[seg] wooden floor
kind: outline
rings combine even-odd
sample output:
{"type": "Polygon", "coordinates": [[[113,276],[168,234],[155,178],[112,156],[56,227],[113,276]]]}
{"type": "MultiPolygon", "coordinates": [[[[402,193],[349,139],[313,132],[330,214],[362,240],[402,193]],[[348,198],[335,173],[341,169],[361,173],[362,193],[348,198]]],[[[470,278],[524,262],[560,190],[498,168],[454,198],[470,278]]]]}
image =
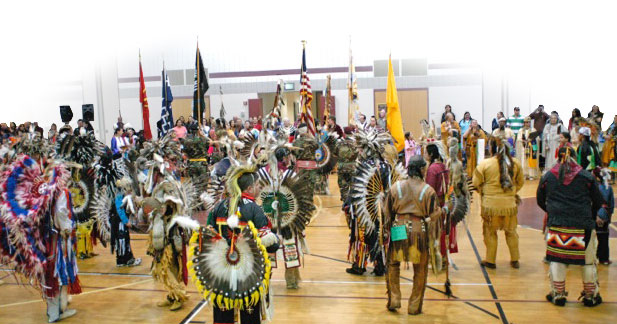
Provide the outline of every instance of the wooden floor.
{"type": "MultiPolygon", "coordinates": [[[[545,251],[541,232],[528,226],[519,226],[521,261],[521,269],[510,269],[508,251],[501,233],[496,270],[485,270],[478,265],[485,252],[483,243],[477,196],[467,222],[458,226],[458,240],[460,253],[452,255],[457,267],[451,270],[452,287],[455,297],[448,299],[443,293],[444,276],[429,275],[429,286],[426,291],[423,314],[416,316],[407,316],[405,306],[400,313],[387,312],[384,279],[370,275],[356,276],[345,274],[348,234],[339,199],[335,174],[330,179],[331,196],[320,196],[314,199],[320,211],[307,232],[311,254],[305,256],[305,266],[301,270],[303,281],[299,290],[286,290],[282,269],[275,269],[272,282],[275,304],[274,323],[528,323],[536,321],[548,323],[615,323],[617,316],[617,264],[598,267],[603,304],[595,308],[586,308],[576,300],[582,288],[580,267],[571,267],[567,279],[567,288],[570,293],[566,307],[556,307],[544,300],[549,289],[547,266],[542,261],[545,251]]],[[[189,283],[190,299],[183,309],[173,312],[159,308],[155,304],[165,296],[162,286],[154,282],[148,274],[151,260],[145,253],[145,235],[133,235],[132,245],[135,255],[144,259],[144,264],[135,268],[115,268],[115,258],[100,245],[95,249],[99,256],[79,263],[81,283],[85,293],[73,297],[71,307],[78,310],[78,314],[62,323],[212,323],[211,306],[201,307],[201,299],[194,286],[189,283]]],[[[2,269],[0,275],[7,284],[0,286],[0,323],[46,323],[45,306],[36,290],[18,285],[11,272],[2,269]]],[[[402,270],[402,288],[404,297],[408,297],[411,291],[412,270],[402,270]]],[[[537,182],[528,182],[522,192],[522,198],[533,198],[537,182]]],[[[611,238],[612,257],[617,260],[617,241],[611,238]]]]}

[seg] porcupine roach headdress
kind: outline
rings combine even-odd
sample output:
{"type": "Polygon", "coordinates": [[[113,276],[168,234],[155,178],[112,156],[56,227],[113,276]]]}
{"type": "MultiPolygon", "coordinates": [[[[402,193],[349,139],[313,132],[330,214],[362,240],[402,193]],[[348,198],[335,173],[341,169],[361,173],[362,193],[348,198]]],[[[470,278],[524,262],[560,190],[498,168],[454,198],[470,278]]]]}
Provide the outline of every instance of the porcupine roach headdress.
{"type": "Polygon", "coordinates": [[[392,136],[385,132],[379,133],[375,130],[369,131],[358,130],[354,136],[356,147],[362,149],[362,153],[365,157],[369,157],[376,156],[381,157],[383,150],[384,146],[392,142],[392,136]]]}
{"type": "Polygon", "coordinates": [[[237,217],[239,201],[240,201],[242,193],[238,184],[239,178],[246,173],[252,173],[257,170],[259,165],[263,165],[266,161],[267,157],[263,155],[259,160],[254,163],[249,163],[232,167],[228,171],[226,177],[226,189],[230,199],[228,213],[228,224],[231,228],[234,228],[233,223],[235,221],[237,225],[237,220],[233,217],[237,217]],[[232,220],[232,224],[229,223],[232,220]]]}
{"type": "Polygon", "coordinates": [[[144,147],[140,151],[140,155],[150,161],[154,159],[154,154],[157,154],[162,157],[166,157],[170,156],[175,157],[181,157],[182,153],[179,141],[175,141],[170,132],[165,136],[156,140],[151,140],[144,143],[144,147]]]}
{"type": "Polygon", "coordinates": [[[34,136],[32,139],[27,136],[23,136],[16,146],[16,152],[19,154],[24,154],[30,156],[39,156],[42,158],[46,158],[51,154],[52,148],[48,145],[48,141],[39,136],[34,136]]]}
{"type": "Polygon", "coordinates": [[[71,150],[67,153],[69,155],[64,158],[77,163],[86,166],[93,162],[96,156],[102,154],[104,150],[104,145],[95,138],[94,134],[91,132],[84,135],[76,136],[66,136],[65,138],[69,137],[73,137],[71,150]]]}
{"type": "MultiPolygon", "coordinates": [[[[258,231],[250,221],[247,226],[242,227],[239,234],[234,233],[230,243],[211,227],[202,227],[192,236],[189,250],[188,267],[194,283],[205,299],[218,307],[228,309],[245,309],[253,307],[258,304],[268,289],[271,267],[265,246],[261,242],[258,231]]],[[[229,216],[226,222],[229,227],[234,228],[231,218],[237,217],[237,210],[241,194],[238,184],[238,180],[243,174],[257,170],[258,164],[250,164],[232,167],[228,172],[227,189],[230,195],[229,216]]]]}

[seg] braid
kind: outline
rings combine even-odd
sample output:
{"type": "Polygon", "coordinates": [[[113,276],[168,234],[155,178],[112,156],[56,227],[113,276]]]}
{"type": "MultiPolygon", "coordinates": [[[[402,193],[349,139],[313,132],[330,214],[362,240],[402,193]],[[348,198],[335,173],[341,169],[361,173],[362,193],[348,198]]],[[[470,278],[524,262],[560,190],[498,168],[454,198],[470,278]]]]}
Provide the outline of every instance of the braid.
{"type": "Polygon", "coordinates": [[[566,146],[559,149],[559,154],[558,152],[559,157],[560,167],[559,166],[558,178],[561,183],[563,183],[564,182],[565,174],[570,173],[571,169],[569,161],[570,161],[573,150],[571,147],[566,146]]]}
{"type": "Polygon", "coordinates": [[[496,146],[497,160],[498,160],[500,176],[500,182],[501,186],[504,191],[511,189],[513,185],[512,186],[513,168],[513,164],[505,145],[502,143],[498,143],[496,146]]]}

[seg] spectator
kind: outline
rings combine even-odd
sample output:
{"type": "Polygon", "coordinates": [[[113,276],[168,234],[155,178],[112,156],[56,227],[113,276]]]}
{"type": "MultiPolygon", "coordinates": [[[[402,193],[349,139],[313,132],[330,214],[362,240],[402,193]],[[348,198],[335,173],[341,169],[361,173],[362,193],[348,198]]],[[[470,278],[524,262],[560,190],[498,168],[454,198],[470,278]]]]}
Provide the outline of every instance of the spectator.
{"type": "Polygon", "coordinates": [[[377,121],[377,128],[381,131],[386,131],[387,129],[386,110],[387,109],[380,109],[379,112],[379,118],[377,121]]]}
{"type": "Polygon", "coordinates": [[[260,131],[262,130],[261,119],[262,118],[254,117],[253,118],[253,125],[256,130],[260,131]]]}
{"type": "Polygon", "coordinates": [[[334,133],[334,132],[338,134],[339,138],[344,138],[345,135],[344,134],[342,128],[338,125],[336,123],[336,117],[334,116],[329,116],[327,122],[328,131],[332,133],[334,133]]]}
{"type": "Polygon", "coordinates": [[[517,136],[520,129],[523,127],[524,123],[524,117],[520,115],[520,108],[518,107],[514,107],[514,115],[511,116],[507,121],[507,126],[511,129],[515,136],[517,136]]]}
{"type": "Polygon", "coordinates": [[[10,124],[9,131],[10,129],[10,134],[14,136],[15,135],[17,134],[18,130],[17,126],[15,122],[11,122],[10,124]]]}
{"type": "Polygon", "coordinates": [[[187,134],[187,130],[182,120],[183,118],[182,116],[181,118],[177,120],[174,128],[173,129],[174,133],[175,132],[177,140],[178,139],[183,139],[185,138],[187,134]]]}
{"type": "Polygon", "coordinates": [[[363,114],[359,114],[358,116],[357,123],[358,129],[362,130],[366,130],[367,126],[368,122],[367,124],[366,116],[363,114]]]}
{"type": "Polygon", "coordinates": [[[461,129],[461,133],[464,134],[465,134],[467,130],[470,127],[472,119],[470,113],[467,111],[466,111],[463,118],[459,123],[461,129]]]}
{"type": "Polygon", "coordinates": [[[442,113],[441,122],[442,123],[446,121],[447,119],[446,117],[447,113],[451,113],[453,115],[454,119],[455,120],[456,120],[456,116],[455,115],[452,111],[452,109],[451,105],[447,104],[444,108],[444,112],[442,113]]]}
{"type": "Polygon", "coordinates": [[[569,120],[568,131],[571,131],[573,126],[575,126],[574,123],[575,119],[578,118],[582,117],[581,114],[580,110],[578,108],[574,108],[572,112],[572,116],[569,120]]]}
{"type": "Polygon", "coordinates": [[[117,128],[115,131],[114,135],[111,140],[111,148],[112,154],[114,158],[118,158],[123,154],[129,149],[129,145],[127,140],[126,139],[123,135],[124,131],[122,128],[117,128]]]}
{"type": "Polygon", "coordinates": [[[130,146],[130,147],[137,148],[138,148],[138,137],[135,132],[134,128],[128,123],[126,125],[125,123],[126,130],[125,128],[126,134],[126,139],[127,139],[130,146]]]}
{"type": "Polygon", "coordinates": [[[51,143],[55,143],[57,138],[58,133],[57,128],[57,126],[54,122],[51,126],[49,131],[48,132],[48,139],[51,143]]]}
{"type": "Polygon", "coordinates": [[[122,118],[120,115],[117,119],[117,123],[115,124],[114,125],[114,130],[115,130],[119,128],[124,129],[124,124],[122,120],[122,118]]]}
{"type": "Polygon", "coordinates": [[[537,109],[528,116],[533,120],[533,127],[541,134],[542,134],[547,121],[551,118],[550,117],[544,110],[544,106],[543,105],[539,105],[537,109]]]}
{"type": "Polygon", "coordinates": [[[84,123],[82,119],[79,119],[77,123],[78,124],[77,128],[74,129],[73,135],[76,136],[85,135],[86,133],[86,131],[84,123]]]}
{"type": "Polygon", "coordinates": [[[377,121],[375,116],[371,116],[370,122],[369,123],[366,128],[366,131],[369,132],[375,131],[378,132],[377,121]]]}
{"type": "MultiPolygon", "coordinates": [[[[598,106],[596,105],[595,104],[592,108],[592,109],[588,115],[588,118],[592,118],[594,122],[598,125],[598,126],[601,131],[602,127],[601,124],[603,120],[603,115],[605,115],[601,112],[600,111],[598,106]]],[[[604,142],[602,138],[601,137],[600,141],[602,144],[604,142]]]]}
{"type": "Polygon", "coordinates": [[[505,118],[505,116],[503,112],[499,111],[497,114],[496,118],[493,119],[492,123],[492,127],[491,131],[493,131],[498,128],[499,128],[499,119],[504,118],[505,118]]]}
{"type": "Polygon", "coordinates": [[[191,116],[188,117],[188,122],[186,125],[187,132],[191,135],[195,135],[199,129],[199,125],[197,121],[191,116]]]}
{"type": "Polygon", "coordinates": [[[40,138],[44,138],[44,132],[43,128],[39,127],[38,122],[34,122],[33,125],[34,132],[37,133],[40,138]]]}

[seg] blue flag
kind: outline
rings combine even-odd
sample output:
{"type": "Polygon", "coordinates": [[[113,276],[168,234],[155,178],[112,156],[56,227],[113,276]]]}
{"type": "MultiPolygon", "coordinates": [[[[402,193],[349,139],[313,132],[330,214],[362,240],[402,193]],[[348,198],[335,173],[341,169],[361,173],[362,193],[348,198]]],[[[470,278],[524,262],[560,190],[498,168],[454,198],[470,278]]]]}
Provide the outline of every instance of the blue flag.
{"type": "Polygon", "coordinates": [[[160,130],[162,136],[166,135],[168,131],[174,127],[173,116],[171,104],[173,100],[173,97],[167,74],[165,69],[163,69],[162,74],[162,105],[160,125],[160,130]]]}

